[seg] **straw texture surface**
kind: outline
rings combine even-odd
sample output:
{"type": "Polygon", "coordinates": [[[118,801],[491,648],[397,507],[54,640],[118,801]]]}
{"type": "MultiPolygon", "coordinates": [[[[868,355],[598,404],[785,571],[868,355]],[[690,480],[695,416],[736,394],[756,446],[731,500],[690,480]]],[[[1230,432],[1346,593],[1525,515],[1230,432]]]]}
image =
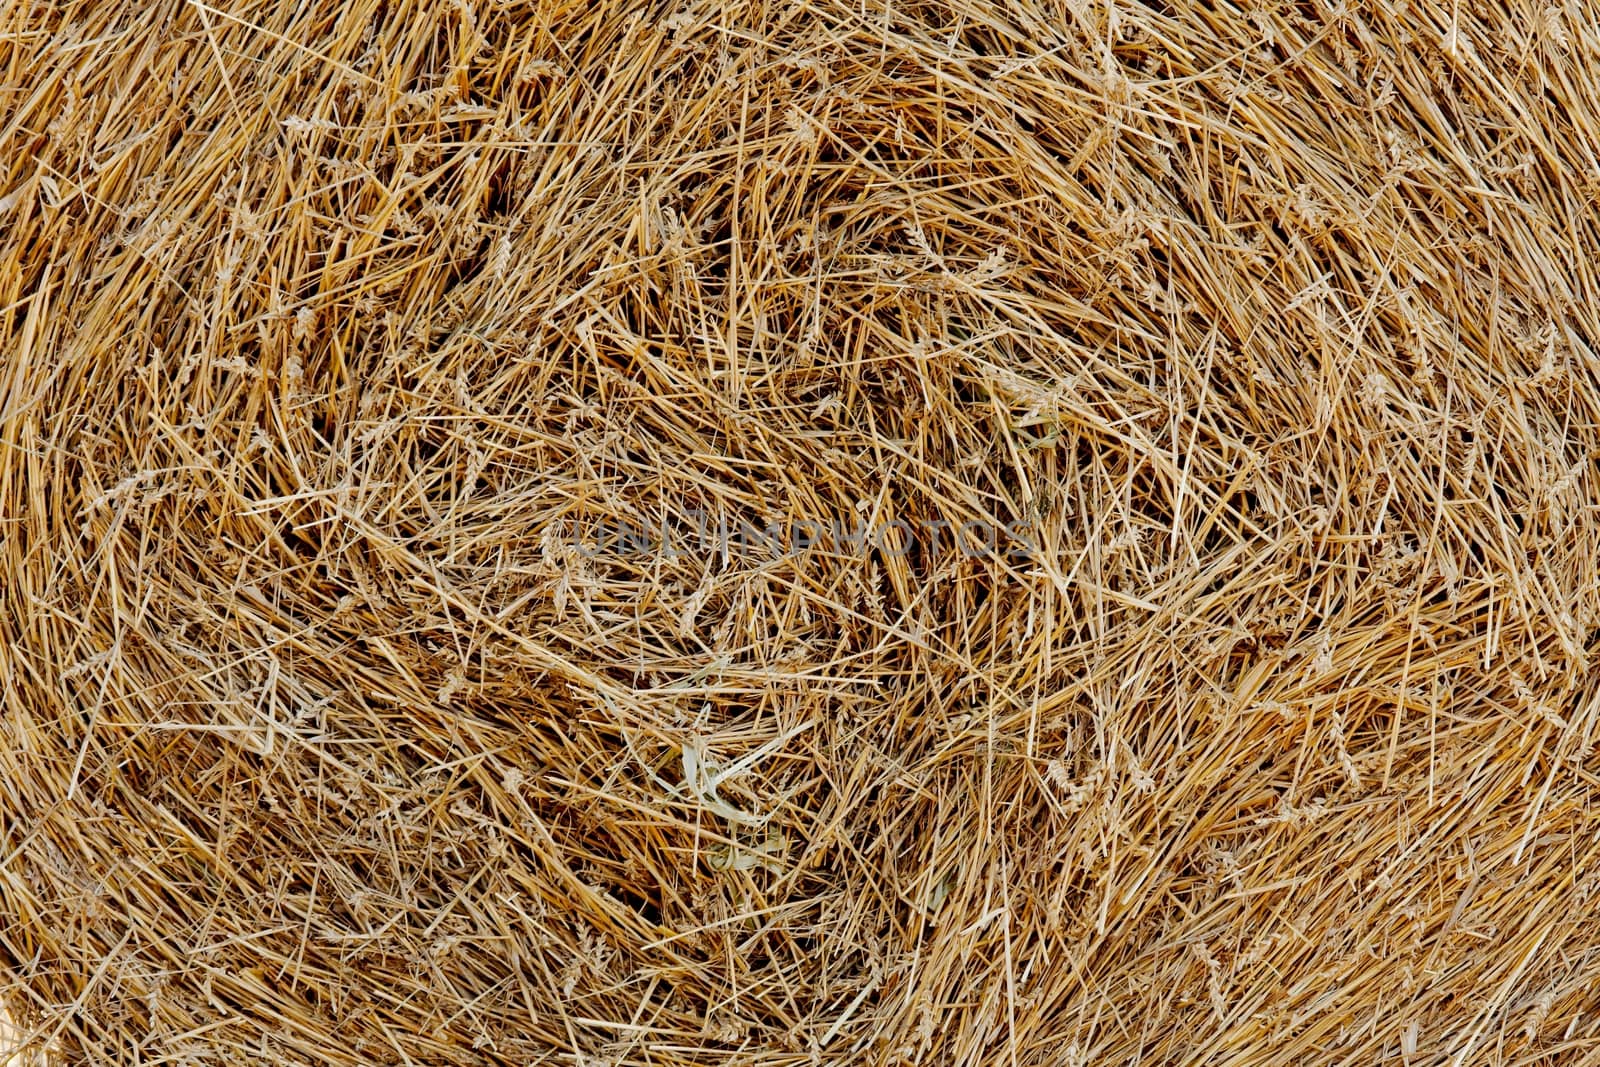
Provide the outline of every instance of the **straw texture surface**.
{"type": "Polygon", "coordinates": [[[32,1049],[69,1064],[759,1065],[1594,1064],[1600,1061],[1597,775],[1600,510],[1600,34],[1595,3],[806,0],[802,3],[425,0],[15,0],[0,11],[0,990],[32,1049]]]}

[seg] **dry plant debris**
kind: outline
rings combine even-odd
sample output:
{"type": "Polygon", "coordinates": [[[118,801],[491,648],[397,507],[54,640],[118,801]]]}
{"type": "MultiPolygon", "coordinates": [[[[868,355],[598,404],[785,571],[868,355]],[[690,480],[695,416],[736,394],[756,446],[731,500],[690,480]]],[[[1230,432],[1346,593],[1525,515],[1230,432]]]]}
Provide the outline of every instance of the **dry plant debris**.
{"type": "Polygon", "coordinates": [[[34,1046],[69,1064],[742,1064],[1575,1064],[1600,1062],[1597,791],[1600,451],[1600,12],[1592,2],[1025,0],[736,2],[16,0],[0,13],[0,990],[34,1046]],[[848,534],[795,545],[800,528],[848,534]]]}

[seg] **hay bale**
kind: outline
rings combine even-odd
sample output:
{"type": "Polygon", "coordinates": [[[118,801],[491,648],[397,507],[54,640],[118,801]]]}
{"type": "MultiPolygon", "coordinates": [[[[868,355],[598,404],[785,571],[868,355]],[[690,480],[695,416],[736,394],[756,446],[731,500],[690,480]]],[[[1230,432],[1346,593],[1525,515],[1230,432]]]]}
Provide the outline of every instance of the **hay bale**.
{"type": "Polygon", "coordinates": [[[1595,807],[1600,543],[1596,31],[1594,5],[1386,3],[809,3],[257,3],[13,5],[0,44],[8,79],[0,201],[0,471],[0,980],[32,1042],[70,1063],[575,1064],[1577,1063],[1598,1049],[1595,807]]]}

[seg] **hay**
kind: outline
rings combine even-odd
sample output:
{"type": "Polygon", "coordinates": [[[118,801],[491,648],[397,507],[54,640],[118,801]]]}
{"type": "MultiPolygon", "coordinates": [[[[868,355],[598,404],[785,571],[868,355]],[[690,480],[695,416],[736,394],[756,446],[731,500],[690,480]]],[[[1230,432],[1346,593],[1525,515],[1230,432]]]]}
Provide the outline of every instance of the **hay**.
{"type": "Polygon", "coordinates": [[[32,1044],[69,1063],[530,1064],[1600,1063],[1595,640],[1600,619],[1598,14],[1593,4],[1283,3],[1263,7],[819,0],[806,4],[156,2],[10,5],[1,17],[0,316],[0,987],[32,1044]]]}

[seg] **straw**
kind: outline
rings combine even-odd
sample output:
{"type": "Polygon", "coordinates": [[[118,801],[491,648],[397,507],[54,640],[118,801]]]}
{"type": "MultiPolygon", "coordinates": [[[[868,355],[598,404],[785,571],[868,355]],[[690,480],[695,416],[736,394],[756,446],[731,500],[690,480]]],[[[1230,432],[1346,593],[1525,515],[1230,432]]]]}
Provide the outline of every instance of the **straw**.
{"type": "Polygon", "coordinates": [[[1076,2],[414,3],[157,2],[10,5],[0,23],[0,881],[0,993],[30,1055],[84,1064],[967,1065],[1600,1063],[1595,639],[1600,622],[1599,13],[1592,4],[1076,2]]]}

